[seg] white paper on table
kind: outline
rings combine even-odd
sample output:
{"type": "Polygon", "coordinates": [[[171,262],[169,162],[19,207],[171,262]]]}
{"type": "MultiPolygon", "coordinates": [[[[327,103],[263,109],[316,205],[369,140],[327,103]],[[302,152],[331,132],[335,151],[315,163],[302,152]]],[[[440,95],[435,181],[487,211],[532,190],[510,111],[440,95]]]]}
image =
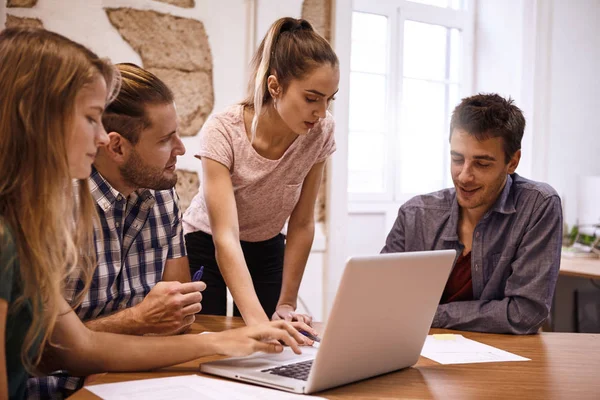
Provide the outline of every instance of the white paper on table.
{"type": "Polygon", "coordinates": [[[173,399],[184,400],[196,400],[200,399],[219,400],[225,399],[240,400],[282,400],[309,399],[323,399],[319,397],[294,394],[266,388],[223,380],[203,377],[195,375],[140,380],[117,383],[86,386],[87,390],[106,400],[169,400],[173,399]]]}
{"type": "Polygon", "coordinates": [[[530,359],[487,345],[465,338],[461,335],[449,334],[443,334],[439,335],[428,335],[420,355],[442,364],[460,364],[473,363],[496,362],[521,361],[530,361],[530,359]]]}

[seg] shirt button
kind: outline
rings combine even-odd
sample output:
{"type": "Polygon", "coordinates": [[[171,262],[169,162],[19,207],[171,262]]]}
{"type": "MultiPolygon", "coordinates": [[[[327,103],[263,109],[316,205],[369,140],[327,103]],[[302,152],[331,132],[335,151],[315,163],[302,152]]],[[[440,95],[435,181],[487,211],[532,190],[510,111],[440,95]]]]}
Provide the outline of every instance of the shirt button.
{"type": "Polygon", "coordinates": [[[120,223],[119,222],[115,222],[115,226],[118,227],[120,226],[120,223]]]}
{"type": "Polygon", "coordinates": [[[479,268],[478,264],[475,264],[475,271],[478,271],[478,266],[479,268]]]}
{"type": "Polygon", "coordinates": [[[480,236],[480,232],[478,232],[480,231],[476,232],[476,238],[479,238],[480,236]]]}
{"type": "Polygon", "coordinates": [[[122,196],[120,195],[117,196],[117,201],[121,201],[122,200],[122,196]]]}

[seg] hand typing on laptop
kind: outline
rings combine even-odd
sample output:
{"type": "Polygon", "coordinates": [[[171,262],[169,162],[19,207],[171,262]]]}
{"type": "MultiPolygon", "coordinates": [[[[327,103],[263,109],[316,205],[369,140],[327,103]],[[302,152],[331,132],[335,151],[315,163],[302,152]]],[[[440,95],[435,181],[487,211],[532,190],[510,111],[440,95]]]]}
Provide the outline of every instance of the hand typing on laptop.
{"type": "Polygon", "coordinates": [[[215,352],[218,354],[237,357],[242,356],[246,356],[256,352],[273,353],[281,353],[283,349],[282,343],[288,346],[297,354],[301,354],[300,345],[306,344],[310,339],[305,338],[292,324],[284,321],[272,321],[268,323],[250,326],[242,328],[224,331],[209,335],[204,335],[208,340],[213,342],[215,352]]]}

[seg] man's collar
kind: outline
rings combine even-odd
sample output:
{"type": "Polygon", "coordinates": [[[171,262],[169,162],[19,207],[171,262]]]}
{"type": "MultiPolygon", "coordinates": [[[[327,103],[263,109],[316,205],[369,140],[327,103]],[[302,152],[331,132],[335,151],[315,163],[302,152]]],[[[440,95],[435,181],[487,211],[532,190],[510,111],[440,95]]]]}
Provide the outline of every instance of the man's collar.
{"type": "MultiPolygon", "coordinates": [[[[126,198],[117,190],[99,173],[95,167],[92,167],[92,172],[89,179],[90,189],[92,196],[100,208],[101,208],[106,212],[118,201],[124,201],[126,198]]],[[[146,207],[149,208],[153,206],[155,202],[154,191],[147,189],[137,189],[136,194],[142,199],[142,207],[146,207]]]]}
{"type": "Polygon", "coordinates": [[[454,189],[449,219],[441,236],[442,239],[446,241],[459,241],[457,230],[460,212],[458,202],[456,196],[456,192],[454,189]]]}
{"type": "MultiPolygon", "coordinates": [[[[511,190],[513,179],[512,175],[507,175],[507,179],[504,187],[501,194],[496,201],[493,207],[485,214],[487,215],[492,211],[504,214],[511,214],[516,212],[514,200],[514,194],[511,190]]],[[[515,172],[514,176],[517,177],[518,176],[515,172]]]]}
{"type": "MultiPolygon", "coordinates": [[[[516,173],[512,176],[507,174],[507,179],[504,187],[500,195],[490,210],[487,211],[483,218],[487,217],[492,212],[497,212],[503,214],[511,214],[516,212],[514,200],[514,194],[511,190],[513,178],[518,176],[516,173]]],[[[451,209],[450,212],[449,220],[441,236],[442,239],[448,241],[459,241],[458,232],[458,224],[460,213],[460,208],[457,199],[456,191],[454,190],[451,209]]]]}

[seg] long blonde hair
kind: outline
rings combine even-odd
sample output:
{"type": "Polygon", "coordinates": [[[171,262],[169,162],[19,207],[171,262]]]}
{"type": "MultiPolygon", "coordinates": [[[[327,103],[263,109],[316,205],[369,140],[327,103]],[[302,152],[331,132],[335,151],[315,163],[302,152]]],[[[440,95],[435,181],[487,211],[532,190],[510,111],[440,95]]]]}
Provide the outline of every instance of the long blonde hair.
{"type": "Polygon", "coordinates": [[[292,79],[301,79],[318,67],[325,64],[329,64],[333,67],[337,67],[339,63],[337,56],[328,41],[314,30],[311,24],[307,20],[284,17],[273,23],[260,45],[252,60],[252,73],[249,81],[247,98],[241,104],[254,109],[254,115],[251,127],[251,141],[255,139],[258,123],[258,119],[264,108],[271,100],[267,86],[268,76],[275,75],[284,92],[292,79]]]}
{"type": "Polygon", "coordinates": [[[0,217],[13,233],[19,261],[22,295],[9,308],[9,312],[16,312],[29,299],[33,310],[32,323],[24,339],[21,356],[24,365],[32,374],[39,363],[43,347],[48,341],[57,319],[65,280],[75,267],[82,268],[88,288],[95,264],[95,254],[93,244],[93,228],[98,219],[86,180],[79,180],[74,191],[67,156],[67,148],[77,92],[99,76],[104,77],[111,99],[118,88],[118,71],[107,61],[103,60],[86,48],[58,34],[40,29],[10,28],[0,32],[0,217]],[[36,355],[29,354],[37,343],[40,350],[36,355]]]}

